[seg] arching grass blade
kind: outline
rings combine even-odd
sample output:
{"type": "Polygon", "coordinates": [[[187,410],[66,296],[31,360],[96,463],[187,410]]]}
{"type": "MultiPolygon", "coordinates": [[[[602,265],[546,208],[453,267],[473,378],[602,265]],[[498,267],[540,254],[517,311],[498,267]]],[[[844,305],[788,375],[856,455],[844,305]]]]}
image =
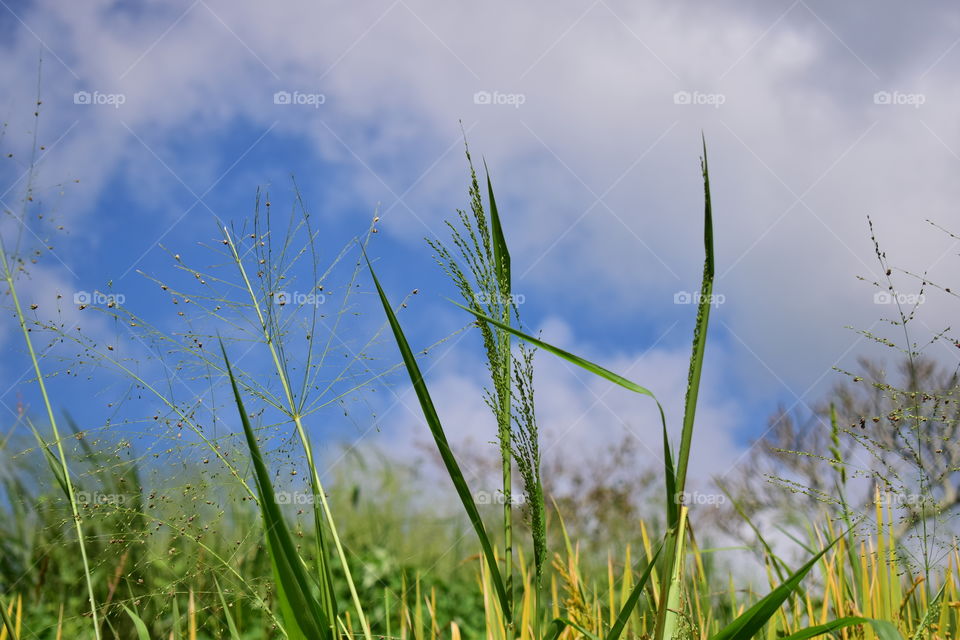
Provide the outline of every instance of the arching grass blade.
{"type": "Polygon", "coordinates": [[[475,531],[482,548],[494,587],[504,615],[509,615],[510,606],[501,573],[490,541],[470,490],[448,443],[443,428],[416,360],[393,310],[381,286],[370,261],[365,255],[366,260],[376,289],[414,389],[444,465],[475,531]]]}

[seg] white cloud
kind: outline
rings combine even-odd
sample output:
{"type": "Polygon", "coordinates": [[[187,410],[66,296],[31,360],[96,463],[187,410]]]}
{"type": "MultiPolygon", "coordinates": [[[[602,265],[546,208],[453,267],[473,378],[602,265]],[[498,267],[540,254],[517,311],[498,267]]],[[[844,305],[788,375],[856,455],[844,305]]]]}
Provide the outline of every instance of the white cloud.
{"type": "MultiPolygon", "coordinates": [[[[582,460],[598,457],[613,443],[628,437],[635,440],[642,457],[638,462],[659,471],[662,467],[662,443],[660,418],[654,401],[586,373],[548,353],[542,351],[536,355],[535,390],[544,459],[582,460]]],[[[496,454],[496,426],[481,393],[487,382],[484,365],[468,340],[440,350],[422,363],[430,393],[454,451],[458,453],[466,475],[478,487],[492,480],[474,462],[496,454]]],[[[642,385],[648,386],[663,404],[675,454],[679,442],[687,380],[689,352],[658,348],[643,352],[602,352],[575,338],[570,326],[554,317],[543,324],[543,339],[594,361],[642,385]]],[[[717,380],[706,377],[699,401],[693,451],[690,466],[691,488],[707,489],[713,476],[723,474],[739,461],[743,448],[732,438],[739,416],[735,403],[714,392],[717,380]]],[[[414,393],[404,384],[380,416],[390,427],[374,438],[393,454],[411,460],[434,447],[414,393]]],[[[717,371],[726,368],[730,355],[714,348],[709,355],[717,371]]]]}
{"type": "MultiPolygon", "coordinates": [[[[489,158],[506,216],[519,288],[530,298],[562,301],[575,290],[579,308],[589,308],[599,323],[637,315],[646,328],[689,319],[690,308],[671,305],[673,292],[695,288],[701,263],[701,191],[696,163],[700,129],[707,131],[713,169],[719,282],[728,302],[715,314],[715,326],[730,332],[725,372],[710,363],[711,381],[733,372],[756,394],[803,394],[856,340],[843,325],[869,326],[878,315],[870,288],[854,278],[877,272],[864,220],[870,214],[892,259],[921,272],[928,266],[949,278],[951,242],[920,222],[927,216],[947,223],[959,193],[954,177],[960,144],[955,116],[958,98],[950,30],[905,29],[893,48],[915,53],[896,59],[862,41],[847,13],[800,4],[783,14],[758,7],[704,11],[694,4],[599,2],[589,7],[559,7],[546,3],[451,8],[426,2],[385,2],[345,8],[333,3],[287,3],[282,7],[214,2],[157,4],[122,12],[109,3],[76,5],[68,15],[43,2],[20,16],[49,48],[44,54],[45,131],[50,139],[69,129],[45,167],[49,174],[82,177],[77,197],[89,207],[118,171],[138,186],[144,203],[177,217],[185,191],[152,154],[156,153],[190,189],[201,193],[230,162],[215,143],[238,122],[255,138],[266,130],[307,141],[320,158],[351,169],[336,198],[372,210],[376,201],[393,210],[385,232],[416,241],[464,198],[456,122],[462,117],[475,147],[489,158]],[[327,100],[320,108],[272,103],[275,90],[322,92],[327,100]],[[122,107],[73,105],[77,90],[124,94],[122,107]],[[875,91],[919,93],[927,99],[921,107],[874,104],[875,91]],[[478,90],[523,95],[523,105],[473,103],[478,90]],[[704,104],[675,104],[677,91],[707,96],[704,104]],[[396,201],[426,171],[398,206],[396,201]]],[[[37,39],[23,28],[16,30],[1,77],[12,95],[33,95],[37,39]]],[[[558,383],[557,398],[588,405],[591,396],[571,382],[558,383]]],[[[927,305],[923,319],[933,328],[944,325],[952,306],[927,305]]],[[[937,22],[938,8],[897,17],[921,25],[937,22]]],[[[731,426],[720,412],[716,417],[718,432],[731,426]]],[[[28,111],[13,124],[28,130],[28,111]]],[[[901,33],[891,19],[883,33],[901,33]]],[[[667,360],[657,378],[675,370],[667,360]]]]}

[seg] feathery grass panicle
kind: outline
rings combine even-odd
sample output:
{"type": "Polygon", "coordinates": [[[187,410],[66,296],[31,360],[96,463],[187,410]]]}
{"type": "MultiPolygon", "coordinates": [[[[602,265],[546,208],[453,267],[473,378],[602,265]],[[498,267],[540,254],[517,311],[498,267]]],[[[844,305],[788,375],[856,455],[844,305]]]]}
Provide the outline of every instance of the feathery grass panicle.
{"type": "MultiPolygon", "coordinates": [[[[504,239],[489,172],[486,177],[491,220],[486,215],[479,182],[466,139],[465,150],[470,176],[470,213],[457,209],[459,227],[447,220],[455,253],[438,240],[428,238],[427,242],[435,252],[435,258],[471,310],[491,315],[509,326],[512,317],[520,318],[512,292],[509,252],[504,239]]],[[[508,603],[513,606],[513,576],[512,471],[512,368],[511,337],[509,332],[485,323],[477,323],[482,336],[492,387],[484,390],[484,399],[496,419],[502,476],[505,585],[508,603]]],[[[504,613],[512,623],[513,611],[504,613]]]]}
{"type": "Polygon", "coordinates": [[[514,394],[516,410],[514,418],[513,456],[523,483],[525,498],[525,512],[533,539],[535,569],[538,591],[542,584],[543,570],[547,555],[546,522],[546,512],[543,489],[540,473],[540,458],[539,435],[534,402],[534,388],[533,384],[534,370],[533,360],[535,353],[534,349],[521,344],[519,348],[520,356],[515,358],[514,368],[516,372],[514,394]]]}

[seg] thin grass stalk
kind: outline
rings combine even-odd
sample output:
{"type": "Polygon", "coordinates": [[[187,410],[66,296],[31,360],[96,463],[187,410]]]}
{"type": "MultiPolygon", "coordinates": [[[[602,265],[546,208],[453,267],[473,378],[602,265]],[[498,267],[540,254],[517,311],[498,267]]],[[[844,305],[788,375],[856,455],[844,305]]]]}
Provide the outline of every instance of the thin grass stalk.
{"type": "MultiPolygon", "coordinates": [[[[454,283],[469,306],[496,316],[505,325],[510,326],[512,315],[518,313],[513,302],[510,253],[505,240],[489,170],[484,162],[485,177],[489,206],[489,221],[484,209],[480,187],[469,149],[465,142],[465,151],[470,173],[470,213],[458,209],[461,229],[448,222],[457,257],[439,241],[428,239],[428,243],[436,252],[436,260],[454,283]]],[[[502,476],[504,549],[504,581],[507,625],[511,630],[515,623],[512,472],[513,459],[517,458],[514,443],[512,406],[513,362],[510,332],[480,324],[480,329],[494,388],[486,393],[486,400],[496,419],[502,476]]],[[[524,477],[524,487],[530,487],[530,478],[524,477]]]]}
{"type": "Polygon", "coordinates": [[[419,367],[407,340],[369,259],[364,252],[365,259],[380,300],[413,387],[445,468],[452,482],[477,536],[495,589],[499,605],[505,615],[511,610],[507,597],[496,554],[474,500],[458,463],[449,445],[442,425],[419,367]]]}
{"type": "MultiPolygon", "coordinates": [[[[69,467],[50,398],[46,387],[45,380],[26,322],[26,318],[22,308],[4,244],[0,238],[0,254],[4,275],[15,310],[16,318],[26,345],[51,427],[62,473],[57,477],[64,483],[79,544],[93,627],[96,640],[101,640],[100,623],[81,519],[73,482],[70,475],[69,467]]],[[[41,440],[40,447],[46,447],[41,440]]]]}
{"type": "MultiPolygon", "coordinates": [[[[705,257],[689,371],[680,447],[677,460],[676,474],[673,480],[674,501],[684,495],[703,363],[712,298],[714,275],[714,258],[712,212],[706,144],[704,139],[701,165],[704,188],[704,239],[705,257]]],[[[683,536],[684,532],[679,525],[679,513],[668,504],[667,508],[668,526],[667,552],[664,564],[664,589],[658,610],[655,640],[664,640],[666,631],[675,627],[670,621],[668,597],[669,577],[673,575],[675,566],[681,559],[676,556],[673,536],[683,536]]]]}
{"type": "MultiPolygon", "coordinates": [[[[504,500],[503,514],[504,530],[504,576],[507,601],[512,609],[505,614],[511,631],[514,625],[513,554],[513,534],[512,465],[513,455],[511,405],[512,357],[510,332],[497,331],[498,354],[500,361],[500,373],[506,383],[499,390],[499,410],[498,421],[504,500]]],[[[504,235],[488,169],[484,160],[484,167],[491,213],[491,231],[497,288],[501,297],[499,304],[502,312],[501,319],[506,325],[510,325],[513,306],[511,261],[504,235]]]]}
{"type": "Polygon", "coordinates": [[[220,346],[250,454],[259,496],[267,546],[274,572],[277,600],[286,624],[285,635],[300,640],[328,640],[334,637],[336,621],[326,618],[321,606],[314,599],[310,584],[307,578],[303,562],[297,551],[277,502],[268,471],[254,434],[224,347],[221,340],[220,346]]]}
{"type": "MultiPolygon", "coordinates": [[[[244,265],[229,230],[224,225],[223,232],[234,261],[238,268],[251,301],[260,322],[264,337],[280,380],[286,401],[304,452],[311,478],[314,495],[320,501],[344,574],[364,636],[368,640],[372,640],[372,635],[339,537],[334,519],[326,497],[313,456],[312,448],[302,423],[300,410],[293,396],[292,389],[286,369],[282,364],[269,325],[262,312],[259,301],[254,291],[244,265]]],[[[323,531],[317,531],[318,537],[323,531]]]]}

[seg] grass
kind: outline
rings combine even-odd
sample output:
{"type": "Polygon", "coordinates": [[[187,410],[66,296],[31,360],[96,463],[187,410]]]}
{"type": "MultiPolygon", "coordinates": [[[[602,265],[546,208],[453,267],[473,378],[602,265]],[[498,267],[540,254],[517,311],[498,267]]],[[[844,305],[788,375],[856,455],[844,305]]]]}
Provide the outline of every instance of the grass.
{"type": "MultiPolygon", "coordinates": [[[[418,348],[411,345],[401,320],[407,302],[393,302],[376,274],[377,261],[367,256],[376,224],[321,268],[321,240],[299,195],[293,197],[299,212],[284,231],[271,217],[269,196],[260,199],[250,228],[228,227],[218,220],[217,268],[196,269],[187,258],[173,254],[177,277],[148,279],[176,304],[178,328],[170,331],[114,303],[92,309],[129,330],[155,357],[141,362],[122,347],[36,319],[23,308],[18,297],[22,265],[0,244],[0,265],[44,409],[44,422],[36,425],[26,408],[0,444],[5,517],[0,524],[0,640],[30,638],[293,638],[466,638],[552,640],[583,637],[716,640],[836,638],[955,638],[960,628],[960,555],[955,547],[940,566],[925,560],[920,573],[902,560],[892,504],[878,489],[871,532],[814,512],[798,559],[778,555],[761,522],[747,522],[762,544],[761,585],[719,568],[728,550],[708,547],[710,534],[699,529],[697,511],[684,503],[691,450],[698,444],[696,410],[708,340],[715,258],[709,172],[704,144],[702,163],[704,262],[679,442],[670,442],[663,408],[652,390],[536,336],[525,328],[513,296],[509,247],[488,169],[482,187],[468,154],[470,207],[450,223],[450,245],[434,238],[431,248],[460,295],[464,319],[478,332],[491,378],[485,397],[496,425],[498,476],[503,504],[481,504],[446,434],[418,348]],[[543,479],[534,378],[536,357],[558,357],[657,406],[664,459],[659,481],[664,499],[636,523],[629,542],[602,558],[588,557],[543,479]],[[460,514],[429,506],[390,460],[368,466],[354,450],[345,476],[330,473],[311,442],[311,426],[328,411],[345,411],[377,382],[406,373],[460,514]],[[58,417],[47,380],[70,371],[34,343],[49,339],[82,352],[84,362],[127,382],[123,395],[134,417],[95,432],[58,417]],[[382,317],[352,346],[344,335],[359,324],[355,292],[368,275],[382,317]],[[332,315],[311,303],[287,303],[297,277],[311,296],[343,290],[332,315]],[[390,363],[374,370],[374,346],[390,347],[390,363]],[[523,519],[517,518],[514,491],[524,494],[523,519]],[[143,452],[131,454],[136,433],[143,452]],[[462,524],[474,538],[461,539],[462,524]],[[88,496],[114,496],[105,503],[88,496]]],[[[840,431],[834,423],[832,447],[839,451],[840,431]]]]}

